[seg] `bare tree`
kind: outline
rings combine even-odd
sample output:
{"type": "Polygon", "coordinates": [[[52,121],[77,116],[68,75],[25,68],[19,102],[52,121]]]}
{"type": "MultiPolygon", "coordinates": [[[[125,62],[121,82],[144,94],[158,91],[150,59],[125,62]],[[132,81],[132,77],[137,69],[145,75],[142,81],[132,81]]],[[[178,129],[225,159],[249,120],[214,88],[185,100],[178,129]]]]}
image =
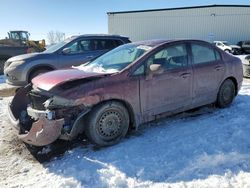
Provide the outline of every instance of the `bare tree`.
{"type": "Polygon", "coordinates": [[[49,44],[53,44],[63,41],[65,38],[65,33],[58,31],[50,31],[47,35],[48,42],[49,44]]]}
{"type": "Polygon", "coordinates": [[[55,36],[55,35],[54,31],[50,31],[47,35],[48,43],[51,44],[51,45],[56,43],[55,36]]]}
{"type": "Polygon", "coordinates": [[[60,42],[64,40],[65,36],[65,34],[63,32],[57,31],[56,30],[55,35],[56,42],[60,42]]]}

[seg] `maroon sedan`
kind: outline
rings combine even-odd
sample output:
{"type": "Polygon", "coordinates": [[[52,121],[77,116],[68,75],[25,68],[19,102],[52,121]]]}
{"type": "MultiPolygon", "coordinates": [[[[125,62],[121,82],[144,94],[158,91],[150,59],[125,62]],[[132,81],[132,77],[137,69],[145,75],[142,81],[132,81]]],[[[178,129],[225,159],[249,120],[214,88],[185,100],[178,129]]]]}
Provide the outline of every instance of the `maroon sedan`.
{"type": "Polygon", "coordinates": [[[29,144],[39,146],[47,145],[58,139],[71,140],[75,138],[80,134],[85,133],[91,142],[100,146],[105,146],[114,144],[124,137],[129,129],[136,129],[140,124],[151,121],[163,116],[184,111],[200,106],[213,103],[222,108],[230,105],[240,89],[242,82],[242,63],[239,59],[204,41],[192,40],[154,40],[127,44],[119,47],[92,61],[73,69],[53,71],[39,76],[33,79],[31,84],[19,89],[9,106],[9,112],[11,120],[19,132],[20,139],[29,144]]]}

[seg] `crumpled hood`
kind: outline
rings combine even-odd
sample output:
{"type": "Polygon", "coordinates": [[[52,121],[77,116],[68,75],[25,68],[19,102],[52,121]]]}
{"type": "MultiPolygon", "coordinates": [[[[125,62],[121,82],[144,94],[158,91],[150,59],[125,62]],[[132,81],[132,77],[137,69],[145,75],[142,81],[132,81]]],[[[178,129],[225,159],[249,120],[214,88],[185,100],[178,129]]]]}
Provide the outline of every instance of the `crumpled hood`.
{"type": "Polygon", "coordinates": [[[101,73],[89,72],[85,72],[81,70],[75,69],[67,69],[63,70],[58,70],[49,72],[38,76],[33,79],[32,78],[32,83],[35,87],[48,91],[58,85],[60,85],[69,81],[77,80],[87,78],[99,76],[107,75],[107,73],[101,73]]]}

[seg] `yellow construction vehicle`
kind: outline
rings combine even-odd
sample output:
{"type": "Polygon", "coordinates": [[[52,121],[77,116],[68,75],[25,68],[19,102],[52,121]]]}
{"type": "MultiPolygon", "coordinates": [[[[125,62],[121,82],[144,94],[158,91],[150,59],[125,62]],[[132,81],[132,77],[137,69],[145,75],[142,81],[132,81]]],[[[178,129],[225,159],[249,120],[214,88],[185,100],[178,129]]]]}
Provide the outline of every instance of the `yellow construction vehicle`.
{"type": "Polygon", "coordinates": [[[36,41],[34,40],[30,40],[29,37],[30,35],[28,31],[12,31],[8,32],[8,38],[7,38],[0,40],[0,46],[11,47],[27,47],[27,49],[26,53],[36,52],[40,52],[45,50],[45,40],[36,41]]]}
{"type": "Polygon", "coordinates": [[[36,41],[34,40],[29,40],[29,36],[30,36],[29,32],[25,31],[12,31],[8,32],[8,37],[7,37],[4,39],[0,40],[0,76],[3,72],[3,70],[4,62],[9,58],[18,55],[29,53],[37,52],[41,52],[45,50],[45,40],[36,41]]]}

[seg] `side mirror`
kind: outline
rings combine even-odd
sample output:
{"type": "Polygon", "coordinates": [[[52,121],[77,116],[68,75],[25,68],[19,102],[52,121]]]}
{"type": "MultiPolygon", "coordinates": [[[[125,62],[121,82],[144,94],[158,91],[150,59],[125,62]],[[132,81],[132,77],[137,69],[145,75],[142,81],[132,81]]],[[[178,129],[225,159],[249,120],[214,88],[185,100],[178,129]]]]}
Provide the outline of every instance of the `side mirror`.
{"type": "Polygon", "coordinates": [[[71,49],[69,48],[64,48],[62,51],[63,54],[69,54],[71,51],[71,49]]]}
{"type": "Polygon", "coordinates": [[[162,73],[163,71],[163,69],[162,69],[160,64],[153,64],[149,66],[148,75],[147,73],[146,80],[149,80],[153,78],[153,75],[162,73]]]}
{"type": "Polygon", "coordinates": [[[159,73],[159,72],[161,69],[161,65],[159,64],[151,64],[149,68],[150,69],[150,73],[156,74],[154,73],[159,73]]]}

